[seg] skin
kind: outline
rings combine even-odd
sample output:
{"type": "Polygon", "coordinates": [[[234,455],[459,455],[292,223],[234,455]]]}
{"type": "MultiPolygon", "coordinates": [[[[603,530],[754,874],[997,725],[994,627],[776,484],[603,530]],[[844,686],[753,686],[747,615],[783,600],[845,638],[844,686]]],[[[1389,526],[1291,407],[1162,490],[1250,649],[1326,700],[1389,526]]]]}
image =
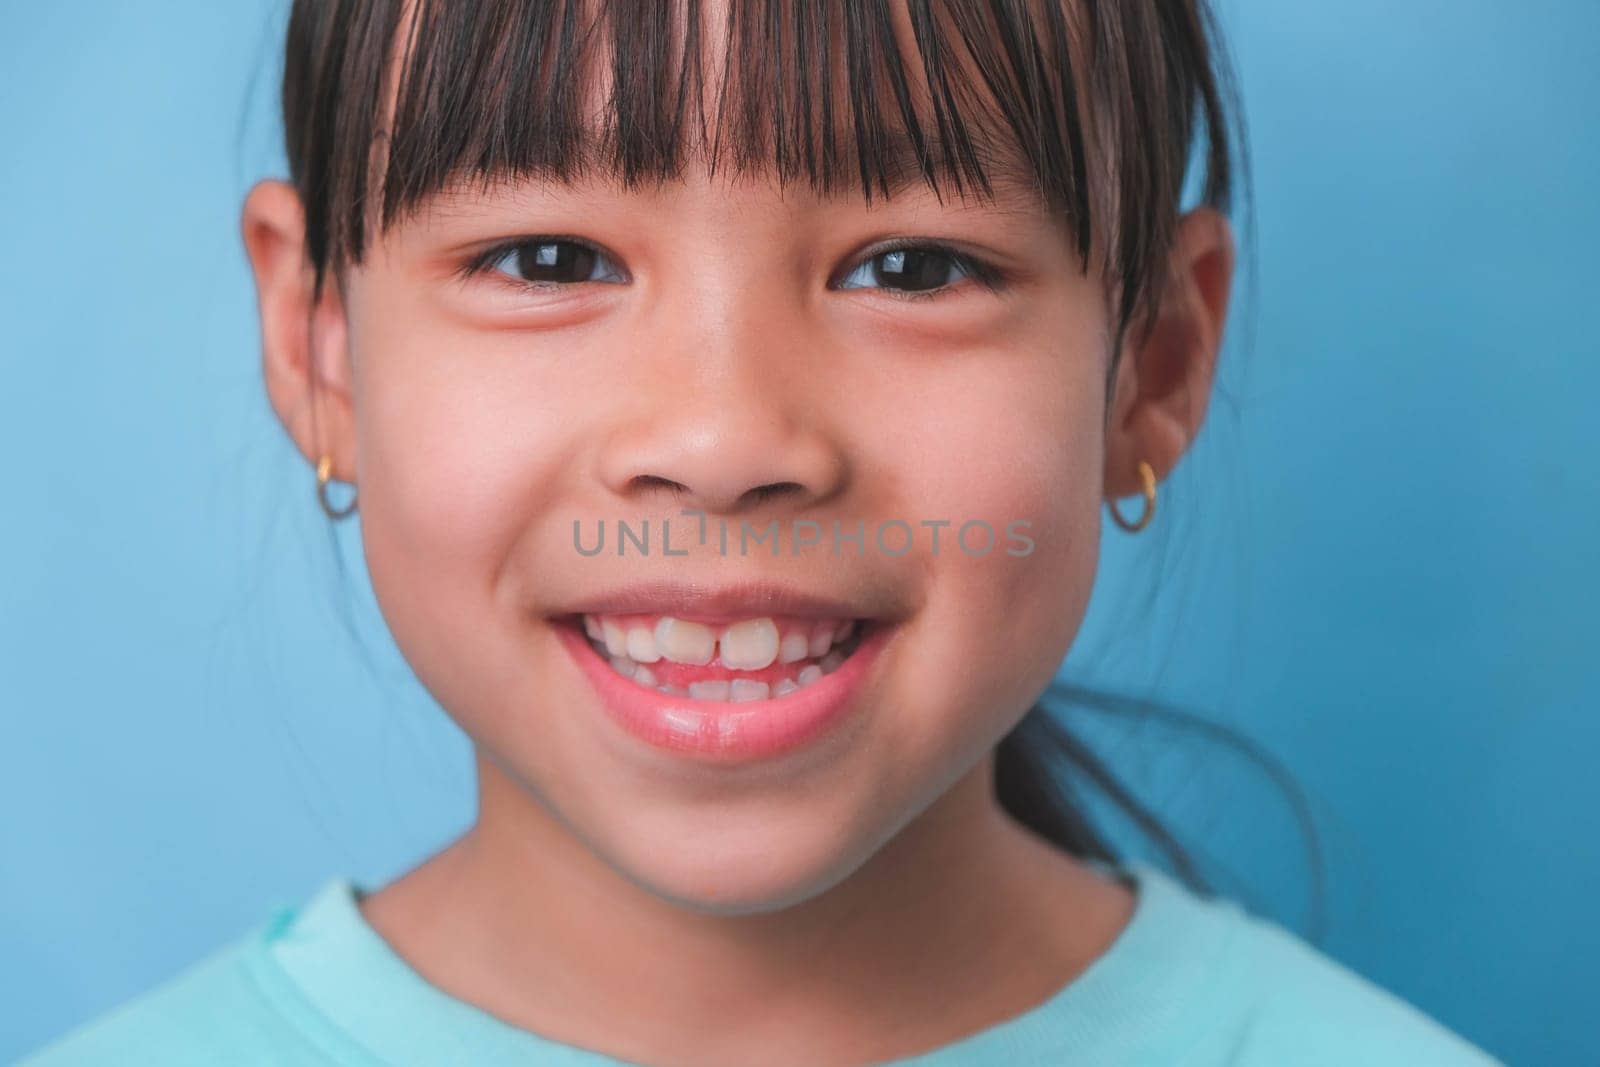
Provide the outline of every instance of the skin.
{"type": "Polygon", "coordinates": [[[1050,682],[1080,626],[1095,573],[1102,501],[1139,493],[1138,459],[1166,477],[1198,433],[1211,389],[1235,261],[1228,221],[1204,208],[1182,218],[1170,256],[1172,280],[1151,332],[1124,347],[1109,413],[1106,294],[1101,278],[1081,274],[1063,233],[1014,190],[992,204],[937,199],[920,185],[869,205],[691,167],[683,182],[633,193],[600,179],[569,187],[533,182],[439,200],[378,239],[367,258],[313,307],[301,205],[291,185],[266,180],[247,196],[242,231],[259,290],[266,389],[281,422],[310,464],[329,454],[335,477],[359,485],[363,547],[381,611],[418,678],[475,743],[480,815],[468,833],[362,901],[365,917],[409,964],[443,991],[552,1039],[651,1064],[860,1064],[920,1053],[1015,1016],[1049,998],[1103,953],[1130,919],[1134,894],[1016,825],[993,798],[993,749],[1050,682]],[[866,686],[863,726],[847,748],[746,773],[697,767],[620,739],[549,622],[585,595],[667,575],[714,583],[771,577],[904,619],[866,686]],[[572,521],[671,519],[685,506],[737,522],[970,519],[1031,521],[1032,555],[972,557],[920,536],[907,556],[806,553],[579,558],[571,546],[572,521]],[[964,279],[923,300],[882,288],[829,288],[888,237],[939,238],[1008,271],[1002,293],[964,279]],[[451,276],[485,244],[538,233],[575,234],[602,247],[627,279],[528,291],[509,275],[451,276]]]}

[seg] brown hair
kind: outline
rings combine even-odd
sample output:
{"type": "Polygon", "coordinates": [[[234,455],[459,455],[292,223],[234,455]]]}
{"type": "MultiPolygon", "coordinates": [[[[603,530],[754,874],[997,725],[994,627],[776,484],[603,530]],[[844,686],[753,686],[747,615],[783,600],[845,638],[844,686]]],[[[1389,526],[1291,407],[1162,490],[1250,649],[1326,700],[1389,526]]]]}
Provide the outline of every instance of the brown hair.
{"type": "Polygon", "coordinates": [[[1085,271],[1096,246],[1109,291],[1119,294],[1116,340],[1142,308],[1153,308],[1192,156],[1200,155],[1200,201],[1227,213],[1234,192],[1237,110],[1212,15],[1205,0],[903,0],[916,54],[897,36],[891,0],[733,0],[727,4],[725,73],[709,125],[704,110],[701,0],[623,3],[612,0],[295,0],[289,26],[282,98],[290,172],[307,210],[307,245],[318,277],[361,260],[374,223],[385,228],[455,181],[533,175],[563,180],[597,168],[630,184],[674,178],[694,149],[742,171],[760,169],[828,191],[850,182],[869,198],[914,171],[933,188],[986,194],[997,162],[1025,173],[1071,231],[1085,271]],[[585,116],[583,88],[600,78],[607,89],[601,116],[585,116]]]}

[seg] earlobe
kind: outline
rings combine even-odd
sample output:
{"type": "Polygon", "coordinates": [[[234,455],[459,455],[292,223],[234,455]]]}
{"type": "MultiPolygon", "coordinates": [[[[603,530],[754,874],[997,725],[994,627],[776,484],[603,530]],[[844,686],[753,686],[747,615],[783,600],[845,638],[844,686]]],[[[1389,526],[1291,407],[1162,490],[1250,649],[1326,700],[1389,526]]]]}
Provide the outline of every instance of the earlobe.
{"type": "Polygon", "coordinates": [[[1131,331],[1122,353],[1107,426],[1105,496],[1113,499],[1141,492],[1139,461],[1147,461],[1164,480],[1200,432],[1209,401],[1230,297],[1235,253],[1231,226],[1221,212],[1201,207],[1180,218],[1169,257],[1169,277],[1160,305],[1146,332],[1131,331]]]}
{"type": "Polygon", "coordinates": [[[306,254],[304,211],[294,187],[282,181],[262,181],[252,188],[244,203],[240,234],[255,278],[261,322],[262,366],[269,399],[277,416],[308,462],[314,465],[324,455],[331,457],[333,478],[352,481],[354,465],[350,447],[351,405],[347,385],[344,317],[337,286],[325,283],[320,302],[313,308],[315,275],[306,254]]]}

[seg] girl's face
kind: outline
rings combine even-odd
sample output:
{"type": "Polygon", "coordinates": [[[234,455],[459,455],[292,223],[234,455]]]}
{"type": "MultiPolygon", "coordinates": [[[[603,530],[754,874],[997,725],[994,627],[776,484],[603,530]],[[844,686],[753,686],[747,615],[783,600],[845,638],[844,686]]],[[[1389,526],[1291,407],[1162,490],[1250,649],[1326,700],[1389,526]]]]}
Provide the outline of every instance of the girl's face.
{"type": "MultiPolygon", "coordinates": [[[[504,774],[547,803],[576,834],[640,881],[676,898],[748,907],[814,892],[843,875],[983,760],[1040,694],[1065,655],[1085,608],[1097,557],[1106,345],[1101,290],[1078,272],[1066,237],[1021,193],[984,207],[908,188],[886,202],[818,197],[698,174],[689,181],[638,194],[599,181],[570,188],[537,182],[449,200],[390,234],[346,288],[354,463],[367,561],[383,615],[420,679],[504,774]],[[760,760],[711,760],[659,749],[618,728],[560,630],[599,597],[665,579],[713,589],[764,580],[840,604],[889,638],[849,697],[848,722],[819,741],[760,760]],[[894,241],[936,242],[999,273],[993,290],[937,252],[909,276],[877,249],[894,241]],[[617,551],[617,522],[653,527],[649,553],[617,551]],[[740,522],[759,533],[776,519],[783,538],[740,548],[740,522]],[[793,550],[795,520],[819,523],[820,543],[793,550]],[[865,550],[832,539],[835,519],[846,534],[865,522],[865,550]],[[706,513],[706,545],[682,508],[706,513]],[[532,239],[509,254],[481,255],[523,235],[532,239]],[[660,542],[663,519],[673,533],[670,558],[660,542]]],[[[687,616],[669,600],[639,614],[687,616]]],[[[720,614],[739,619],[770,614],[754,607],[720,614]]],[[[799,622],[773,612],[785,633],[799,622]]]]}
{"type": "MultiPolygon", "coordinates": [[[[1107,437],[1107,296],[1097,275],[1083,276],[1065,228],[1022,183],[996,181],[994,199],[939,197],[917,180],[884,197],[830,196],[691,166],[683,180],[631,191],[605,178],[460,187],[379,236],[341,290],[328,286],[312,330],[321,369],[316,423],[308,413],[303,223],[290,186],[266,182],[252,194],[244,225],[261,286],[269,392],[307,456],[332,455],[336,477],[358,483],[364,552],[382,613],[418,677],[478,746],[481,824],[554,827],[654,894],[708,911],[767,911],[817,895],[854,871],[921,814],[976,804],[992,815],[991,752],[1050,682],[1082,621],[1094,574],[1103,494],[1133,492],[1133,455],[1168,470],[1203,414],[1213,342],[1232,262],[1224,254],[1196,306],[1215,312],[1205,330],[1173,330],[1158,394],[1194,402],[1136,402],[1135,357],[1123,356],[1107,437]],[[864,648],[823,681],[843,710],[822,733],[779,751],[733,757],[652,743],[621,727],[607,698],[622,682],[582,634],[643,630],[661,641],[628,649],[634,659],[704,659],[696,640],[716,635],[720,658],[780,659],[758,675],[770,686],[812,664],[819,650],[792,637],[854,619],[864,648]],[[752,596],[758,587],[824,604],[776,606],[752,596]],[[648,553],[631,540],[619,555],[619,523],[649,531],[648,553]]],[[[657,726],[708,736],[700,690],[655,698],[657,726]]],[[[741,703],[740,739],[760,738],[785,697],[741,703]]],[[[655,660],[653,682],[688,682],[699,668],[655,660]]]]}

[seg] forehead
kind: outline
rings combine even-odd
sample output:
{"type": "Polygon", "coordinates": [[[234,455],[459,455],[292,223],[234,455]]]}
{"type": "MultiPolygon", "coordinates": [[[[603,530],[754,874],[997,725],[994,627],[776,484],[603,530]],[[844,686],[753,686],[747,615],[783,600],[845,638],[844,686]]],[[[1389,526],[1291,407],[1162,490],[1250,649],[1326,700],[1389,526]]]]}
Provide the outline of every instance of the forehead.
{"type": "Polygon", "coordinates": [[[1079,131],[1070,63],[1056,63],[1068,40],[1044,4],[993,5],[965,0],[670,0],[642,4],[587,0],[405,0],[386,40],[382,101],[373,125],[373,203],[383,204],[383,223],[469,180],[616,180],[628,186],[676,180],[689,168],[805,184],[822,196],[890,197],[914,185],[978,200],[1024,196],[1063,207],[1051,170],[1073,162],[1053,146],[1064,131],[1079,131]]]}

